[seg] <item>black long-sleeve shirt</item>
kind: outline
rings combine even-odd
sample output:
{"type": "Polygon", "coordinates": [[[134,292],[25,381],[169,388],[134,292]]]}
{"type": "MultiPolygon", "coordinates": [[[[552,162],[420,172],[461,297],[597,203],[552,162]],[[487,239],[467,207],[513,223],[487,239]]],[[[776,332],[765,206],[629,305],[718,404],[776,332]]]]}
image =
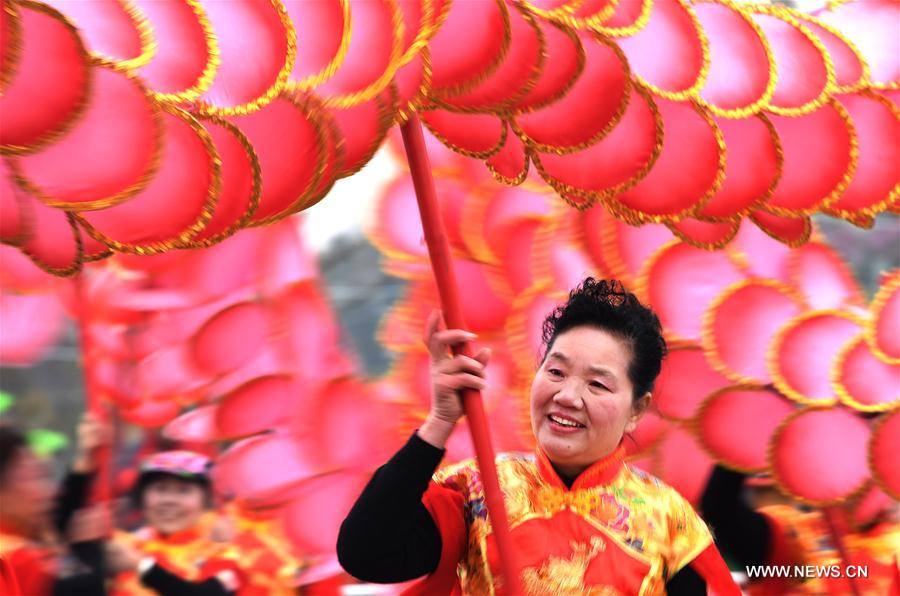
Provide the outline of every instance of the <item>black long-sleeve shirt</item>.
{"type": "MultiPolygon", "coordinates": [[[[379,583],[390,583],[406,581],[432,573],[438,566],[442,548],[441,535],[431,515],[421,500],[445,452],[427,443],[414,434],[405,445],[385,464],[376,471],[342,524],[337,542],[337,552],[340,563],[347,572],[361,580],[379,583]]],[[[686,565],[666,583],[667,593],[674,596],[694,596],[706,594],[706,583],[697,572],[686,565]]]]}
{"type": "Polygon", "coordinates": [[[743,495],[744,474],[716,465],[705,489],[701,503],[701,509],[706,520],[712,528],[721,552],[726,556],[742,566],[762,565],[766,562],[771,540],[771,529],[766,517],[749,506],[743,495]]]}

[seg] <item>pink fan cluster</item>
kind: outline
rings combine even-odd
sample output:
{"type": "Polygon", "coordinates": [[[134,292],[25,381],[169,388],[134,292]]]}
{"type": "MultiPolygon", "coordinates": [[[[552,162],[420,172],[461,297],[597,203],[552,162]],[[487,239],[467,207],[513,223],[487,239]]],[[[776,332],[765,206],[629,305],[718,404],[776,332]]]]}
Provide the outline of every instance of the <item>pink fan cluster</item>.
{"type": "Polygon", "coordinates": [[[320,201],[338,178],[353,174],[370,159],[391,126],[415,110],[448,148],[482,159],[497,179],[516,186],[531,167],[565,199],[581,208],[599,201],[618,217],[634,222],[666,222],[713,243],[733,234],[744,215],[790,244],[803,242],[811,213],[824,212],[866,226],[878,212],[896,208],[900,143],[895,89],[900,79],[900,50],[894,28],[900,9],[892,0],[846,1],[812,16],[784,7],[736,4],[728,0],[533,0],[397,0],[65,1],[2,0],[0,19],[0,106],[5,116],[0,138],[0,241],[18,247],[46,270],[63,276],[114,252],[141,254],[216,244],[240,228],[271,223],[320,201]]]}

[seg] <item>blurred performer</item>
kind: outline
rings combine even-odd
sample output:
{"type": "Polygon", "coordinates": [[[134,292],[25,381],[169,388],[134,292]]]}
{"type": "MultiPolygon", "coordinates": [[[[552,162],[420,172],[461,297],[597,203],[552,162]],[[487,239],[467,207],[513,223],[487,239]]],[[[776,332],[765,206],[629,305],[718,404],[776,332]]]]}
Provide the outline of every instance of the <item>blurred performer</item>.
{"type": "Polygon", "coordinates": [[[87,414],[78,425],[78,453],[60,491],[54,486],[47,464],[29,448],[23,435],[13,428],[0,426],[0,593],[6,596],[80,595],[104,594],[101,539],[109,528],[108,517],[100,510],[82,510],[87,498],[95,463],[91,454],[105,441],[105,428],[94,418],[87,414]],[[68,547],[63,538],[68,528],[72,544],[68,547]]]}
{"type": "MultiPolygon", "coordinates": [[[[866,569],[867,577],[856,577],[853,582],[860,595],[868,596],[900,596],[900,527],[897,504],[883,511],[864,527],[851,531],[842,519],[832,519],[842,535],[849,561],[843,560],[834,541],[832,528],[823,510],[798,506],[783,498],[773,500],[759,494],[752,508],[746,499],[744,474],[716,466],[706,487],[702,501],[702,512],[714,531],[723,554],[741,567],[772,566],[809,566],[845,570],[846,565],[861,566],[866,569]]],[[[854,587],[849,577],[833,577],[830,570],[827,577],[798,577],[792,572],[790,578],[749,578],[748,594],[764,596],[793,595],[852,595],[854,587]]]]}

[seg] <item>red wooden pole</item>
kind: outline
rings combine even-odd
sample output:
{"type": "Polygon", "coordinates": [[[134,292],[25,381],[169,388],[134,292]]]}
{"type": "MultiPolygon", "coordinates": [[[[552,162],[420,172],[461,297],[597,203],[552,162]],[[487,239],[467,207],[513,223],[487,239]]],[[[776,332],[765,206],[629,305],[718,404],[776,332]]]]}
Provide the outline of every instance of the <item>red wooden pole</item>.
{"type": "MultiPolygon", "coordinates": [[[[85,273],[82,269],[75,277],[76,304],[86,402],[86,410],[103,423],[108,423],[108,414],[101,401],[94,379],[93,363],[95,358],[93,351],[93,343],[90,337],[90,307],[85,286],[85,273]]],[[[96,465],[91,501],[97,503],[103,503],[109,501],[111,497],[111,480],[110,467],[112,455],[110,444],[98,448],[92,456],[96,465]]]]}
{"type": "MultiPolygon", "coordinates": [[[[440,298],[444,319],[448,328],[465,329],[466,327],[459,301],[459,295],[448,242],[438,205],[435,188],[420,123],[416,115],[412,114],[401,127],[402,134],[417,198],[425,238],[440,298]]],[[[495,452],[490,440],[489,430],[480,392],[475,390],[467,390],[462,393],[463,408],[468,419],[477,460],[485,493],[485,499],[501,561],[504,578],[504,593],[512,595],[524,595],[514,549],[510,536],[508,519],[495,465],[495,452]]],[[[473,352],[467,343],[454,348],[453,352],[471,356],[473,352]]]]}
{"type": "MultiPolygon", "coordinates": [[[[847,567],[852,563],[850,555],[843,538],[846,532],[845,521],[839,508],[837,507],[825,507],[822,511],[840,557],[842,559],[844,567],[843,571],[847,573],[847,567]]],[[[854,596],[860,596],[860,592],[855,575],[848,574],[847,577],[850,589],[854,596]]]]}

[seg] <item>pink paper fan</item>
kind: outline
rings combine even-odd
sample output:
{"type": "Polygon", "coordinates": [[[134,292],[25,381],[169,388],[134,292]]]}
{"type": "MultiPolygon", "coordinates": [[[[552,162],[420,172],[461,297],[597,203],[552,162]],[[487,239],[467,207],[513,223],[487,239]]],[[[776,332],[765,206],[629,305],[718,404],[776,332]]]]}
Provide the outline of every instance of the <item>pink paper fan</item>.
{"type": "Polygon", "coordinates": [[[430,81],[430,71],[426,69],[426,51],[424,50],[415,55],[409,62],[398,69],[394,77],[393,82],[396,87],[399,108],[402,115],[418,107],[430,81]]]}
{"type": "Polygon", "coordinates": [[[630,90],[625,59],[616,46],[595,35],[582,34],[580,39],[586,53],[586,63],[584,71],[564,97],[540,109],[515,115],[515,129],[529,142],[543,148],[556,148],[571,151],[594,143],[608,133],[623,114],[630,90]]]}
{"type": "Polygon", "coordinates": [[[241,111],[255,108],[272,98],[284,84],[292,67],[294,35],[290,35],[285,22],[288,18],[282,7],[267,0],[230,0],[226,2],[209,2],[202,5],[215,35],[219,57],[219,66],[211,85],[198,100],[201,104],[212,110],[241,111]],[[252,64],[253,68],[247,68],[246,64],[252,64]]]}
{"type": "Polygon", "coordinates": [[[787,283],[789,282],[788,260],[792,249],[768,234],[758,227],[746,221],[740,228],[736,236],[725,250],[737,252],[746,256],[746,266],[753,275],[762,278],[768,278],[787,283]]]}
{"type": "Polygon", "coordinates": [[[810,408],[792,415],[777,430],[773,440],[769,460],[773,475],[780,488],[799,500],[815,505],[824,506],[839,503],[852,496],[864,487],[869,478],[866,449],[871,433],[869,426],[864,420],[843,409],[830,409],[810,408]]]}
{"type": "Polygon", "coordinates": [[[532,263],[539,244],[544,245],[538,239],[542,229],[547,226],[539,220],[529,219],[512,223],[504,227],[503,244],[494,252],[499,259],[505,279],[513,292],[517,293],[525,291],[535,283],[535,272],[532,263]]]}
{"type": "Polygon", "coordinates": [[[85,110],[72,129],[60,140],[38,153],[19,157],[11,162],[19,173],[38,190],[40,198],[48,203],[82,209],[104,207],[124,200],[145,186],[154,171],[162,128],[156,107],[135,78],[106,67],[95,66],[91,70],[92,92],[85,110]]]}
{"type": "Polygon", "coordinates": [[[830,380],[833,363],[843,345],[861,330],[860,321],[840,311],[811,311],[792,320],[778,331],[769,349],[769,372],[777,389],[790,398],[803,403],[832,403],[837,400],[830,380]]]}
{"type": "Polygon", "coordinates": [[[893,272],[885,277],[872,303],[872,316],[867,324],[867,340],[874,353],[883,360],[892,363],[900,363],[900,335],[896,331],[900,324],[900,274],[893,272]]]}
{"type": "Polygon", "coordinates": [[[0,244],[0,286],[26,293],[51,291],[58,286],[58,278],[41,269],[30,259],[18,249],[4,244],[0,244]]]}
{"type": "Polygon", "coordinates": [[[785,217],[771,214],[764,211],[754,211],[751,215],[751,220],[763,231],[768,235],[791,247],[799,246],[807,241],[811,232],[811,225],[809,217],[785,217]]]}
{"type": "Polygon", "coordinates": [[[700,403],[711,393],[729,384],[729,380],[711,368],[703,352],[697,348],[672,349],[664,361],[662,371],[656,382],[656,387],[653,393],[653,400],[658,411],[664,416],[678,420],[686,420],[692,417],[700,403]]]}
{"type": "Polygon", "coordinates": [[[900,81],[900,39],[896,34],[895,24],[900,16],[900,7],[890,0],[870,0],[865,2],[838,4],[833,9],[820,12],[818,17],[824,22],[832,26],[845,35],[859,50],[871,69],[871,77],[874,82],[881,84],[890,84],[900,81]]]}
{"type": "Polygon", "coordinates": [[[149,184],[128,201],[105,209],[80,213],[79,219],[92,235],[114,248],[142,253],[166,250],[189,239],[206,225],[220,187],[220,163],[208,136],[199,124],[187,112],[167,107],[162,120],[163,148],[162,161],[149,184]]]}
{"type": "Polygon", "coordinates": [[[217,490],[231,496],[258,504],[279,505],[290,499],[290,492],[300,484],[325,471],[321,463],[312,459],[301,443],[295,438],[286,434],[276,433],[246,439],[235,443],[219,456],[213,474],[217,490]]]}
{"type": "Polygon", "coordinates": [[[45,3],[60,11],[75,24],[89,50],[107,57],[115,61],[128,61],[140,59],[144,50],[139,26],[144,17],[136,10],[128,11],[124,5],[114,0],[103,0],[88,2],[68,2],[64,0],[50,0],[45,3]]]}
{"type": "Polygon", "coordinates": [[[634,35],[621,38],[618,43],[626,55],[632,72],[664,93],[683,94],[694,88],[700,80],[704,64],[704,51],[701,26],[693,17],[690,7],[676,0],[654,0],[647,25],[634,35]]]}
{"type": "Polygon", "coordinates": [[[791,252],[788,265],[791,275],[791,282],[804,296],[806,302],[812,309],[822,309],[839,308],[846,305],[860,305],[864,303],[862,291],[847,264],[835,250],[826,244],[819,242],[810,242],[791,252]]]}
{"type": "Polygon", "coordinates": [[[698,504],[711,472],[713,463],[709,456],[705,453],[694,437],[681,428],[673,428],[666,436],[658,448],[659,457],[657,475],[665,482],[674,488],[692,504],[698,504]]]}
{"type": "Polygon", "coordinates": [[[60,133],[76,119],[88,97],[89,81],[96,69],[89,69],[88,57],[76,30],[55,9],[39,4],[16,4],[17,39],[9,41],[15,49],[15,72],[4,73],[4,79],[11,76],[0,98],[0,108],[5,116],[0,138],[4,150],[25,151],[52,139],[52,135],[60,133]]]}
{"type": "Polygon", "coordinates": [[[158,428],[163,426],[173,420],[179,414],[179,406],[173,402],[165,401],[156,401],[148,399],[144,399],[135,406],[131,407],[123,407],[118,410],[119,414],[124,421],[134,425],[146,428],[158,428]]]}
{"type": "Polygon", "coordinates": [[[257,210],[251,219],[251,225],[259,224],[268,220],[284,216],[303,204],[314,188],[318,172],[325,158],[325,136],[310,116],[292,99],[280,97],[258,112],[230,119],[247,137],[257,153],[262,171],[262,192],[257,210]]]}
{"type": "Polygon", "coordinates": [[[900,449],[900,410],[896,410],[890,414],[884,416],[879,422],[869,445],[869,460],[874,477],[882,489],[895,499],[900,499],[900,458],[896,457],[900,449]]]}
{"type": "Polygon", "coordinates": [[[494,155],[484,161],[495,178],[501,182],[512,185],[520,183],[524,180],[528,172],[529,158],[522,140],[517,135],[508,135],[503,147],[494,155]]]}
{"type": "Polygon", "coordinates": [[[697,417],[697,429],[701,442],[718,459],[729,465],[748,472],[759,472],[766,469],[769,443],[778,426],[795,410],[790,402],[770,391],[758,388],[746,388],[736,387],[722,390],[710,396],[704,403],[697,417]]]}
{"type": "Polygon", "coordinates": [[[214,423],[218,435],[226,439],[235,439],[261,432],[286,424],[296,409],[302,389],[293,383],[293,379],[286,375],[276,375],[256,378],[242,385],[231,392],[220,401],[215,416],[214,423]]]}
{"type": "Polygon", "coordinates": [[[668,333],[683,339],[699,340],[704,313],[712,300],[731,284],[744,279],[744,274],[733,260],[723,253],[705,251],[685,244],[677,243],[664,246],[648,261],[641,275],[646,281],[646,294],[668,333]]]}
{"type": "Polygon", "coordinates": [[[865,73],[861,56],[843,39],[836,34],[820,21],[814,20],[804,13],[795,13],[795,16],[802,18],[802,24],[810,30],[826,48],[827,52],[833,63],[835,71],[836,86],[847,87],[865,83],[865,73]]]}
{"type": "Polygon", "coordinates": [[[451,3],[446,19],[429,44],[432,66],[432,86],[438,95],[451,95],[454,89],[472,85],[472,82],[489,73],[502,58],[503,53],[509,42],[509,24],[506,4],[497,0],[473,3],[451,3]]]}
{"type": "Polygon", "coordinates": [[[774,95],[769,103],[771,109],[790,110],[810,109],[825,94],[829,81],[829,74],[833,77],[833,70],[829,73],[830,64],[826,66],[826,54],[814,42],[815,37],[797,21],[780,8],[769,9],[759,8],[765,12],[752,13],[752,17],[764,34],[773,55],[777,77],[774,95]]]}
{"type": "Polygon", "coordinates": [[[661,246],[673,240],[672,232],[662,225],[648,224],[637,226],[628,225],[612,216],[605,207],[597,206],[583,212],[583,234],[589,253],[602,270],[609,272],[611,276],[619,279],[627,286],[633,285],[633,281],[643,265],[661,246]]]}
{"type": "Polygon", "coordinates": [[[725,218],[744,214],[769,196],[780,178],[782,163],[779,140],[769,120],[760,114],[754,117],[739,119],[716,117],[716,122],[723,134],[727,152],[727,160],[724,182],[716,194],[697,211],[698,215],[713,218],[725,218]]]}
{"type": "Polygon", "coordinates": [[[204,28],[205,12],[200,4],[183,2],[159,2],[155,0],[132,0],[136,6],[147,19],[156,39],[164,42],[157,44],[152,59],[137,72],[156,93],[173,94],[193,98],[209,86],[217,68],[216,48],[213,37],[214,32],[204,28]]]}
{"type": "Polygon", "coordinates": [[[261,305],[254,303],[242,303],[223,310],[210,319],[206,323],[195,335],[191,341],[191,351],[195,364],[203,371],[212,376],[223,374],[249,361],[263,348],[268,336],[266,313],[261,305]]]}
{"type": "Polygon", "coordinates": [[[32,202],[12,179],[13,174],[4,159],[0,164],[0,242],[13,245],[19,245],[33,234],[33,225],[32,202]]]}
{"type": "Polygon", "coordinates": [[[877,358],[869,349],[862,334],[848,341],[841,349],[836,359],[832,364],[831,376],[835,391],[844,403],[850,407],[864,411],[883,411],[900,406],[900,364],[889,364],[877,358]]]}
{"type": "Polygon", "coordinates": [[[642,415],[635,430],[623,439],[623,441],[629,454],[648,454],[659,442],[673,425],[669,422],[661,418],[658,414],[653,411],[651,402],[651,410],[642,415]]]}
{"type": "Polygon", "coordinates": [[[167,439],[181,442],[198,443],[209,443],[219,439],[215,424],[215,419],[218,406],[212,405],[198,407],[182,414],[165,425],[161,433],[167,439]]]}
{"type": "Polygon", "coordinates": [[[540,75],[531,90],[515,104],[516,111],[529,110],[559,100],[580,77],[585,66],[585,54],[577,35],[572,29],[538,18],[538,24],[544,36],[544,48],[545,56],[540,75]]]}
{"type": "Polygon", "coordinates": [[[734,380],[764,384],[770,382],[770,376],[766,364],[767,351],[774,336],[786,323],[802,311],[803,305],[788,286],[772,281],[748,280],[733,285],[720,294],[707,312],[703,333],[704,350],[719,364],[723,373],[734,380]]]}
{"type": "Polygon", "coordinates": [[[350,5],[340,0],[331,0],[312,2],[301,0],[283,0],[282,3],[294,26],[298,40],[296,56],[290,78],[291,83],[313,84],[317,78],[328,78],[330,65],[335,70],[341,66],[346,57],[339,56],[342,45],[350,40],[345,40],[344,29],[349,25],[350,13],[350,5]]]}
{"type": "Polygon", "coordinates": [[[835,102],[823,106],[812,113],[798,117],[770,116],[781,142],[784,155],[783,173],[771,198],[766,202],[765,210],[781,215],[795,216],[811,213],[829,201],[834,192],[840,192],[853,171],[853,139],[844,116],[835,102]]]}
{"type": "Polygon", "coordinates": [[[609,31],[614,31],[618,34],[623,34],[630,33],[634,30],[641,30],[647,23],[642,24],[641,17],[652,8],[653,0],[640,0],[632,2],[618,2],[615,6],[613,14],[603,21],[602,27],[604,32],[609,31]]]}
{"type": "Polygon", "coordinates": [[[828,207],[829,212],[848,215],[851,217],[876,213],[886,208],[889,197],[897,194],[900,177],[896,164],[900,162],[900,114],[884,96],[872,94],[848,94],[836,97],[842,106],[847,110],[853,122],[859,143],[859,163],[852,181],[837,201],[828,207]]]}
{"type": "Polygon", "coordinates": [[[740,226],[740,220],[725,222],[713,222],[703,221],[693,218],[685,218],[677,222],[666,224],[673,233],[687,243],[693,246],[701,248],[719,248],[727,244],[736,234],[740,226]]]}
{"type": "Polygon", "coordinates": [[[725,171],[724,147],[721,143],[720,132],[713,121],[696,104],[656,99],[664,125],[664,136],[662,152],[649,174],[634,187],[615,196],[614,210],[620,203],[642,221],[656,221],[661,218],[683,214],[707,201],[718,189],[725,171]]]}
{"type": "Polygon", "coordinates": [[[536,153],[534,159],[539,172],[551,185],[562,188],[573,187],[575,191],[594,192],[605,191],[633,183],[644,176],[658,154],[657,145],[663,124],[658,117],[655,103],[649,95],[638,89],[633,89],[624,113],[619,121],[609,134],[599,141],[582,150],[566,154],[546,153],[536,153]]]}
{"type": "Polygon", "coordinates": [[[701,98],[719,110],[734,114],[757,109],[768,93],[768,88],[775,73],[770,71],[769,57],[767,49],[760,34],[746,14],[729,6],[716,3],[696,3],[691,7],[696,15],[708,40],[710,56],[710,68],[700,94],[701,98]]]}
{"type": "Polygon", "coordinates": [[[389,90],[365,102],[346,108],[331,108],[327,111],[333,118],[340,137],[343,141],[343,163],[338,173],[342,177],[355,173],[367,163],[383,140],[392,122],[393,114],[393,98],[389,90]]]}
{"type": "Polygon", "coordinates": [[[33,364],[41,360],[56,344],[65,329],[65,313],[57,297],[53,294],[15,294],[4,291],[0,293],[0,360],[3,366],[24,366],[33,364]]]}
{"type": "Polygon", "coordinates": [[[543,58],[542,54],[543,46],[535,18],[518,5],[511,4],[506,6],[510,21],[511,38],[509,47],[499,67],[495,70],[482,82],[459,94],[448,94],[443,100],[446,104],[455,108],[486,111],[507,106],[522,97],[541,72],[543,58]]]}
{"type": "Polygon", "coordinates": [[[432,134],[453,150],[468,156],[483,159],[490,157],[500,150],[508,133],[506,122],[492,115],[482,114],[455,113],[444,110],[432,110],[421,113],[422,120],[432,134]]]}
{"type": "Polygon", "coordinates": [[[877,486],[873,486],[872,488],[865,492],[853,508],[851,522],[858,527],[863,526],[868,526],[891,508],[896,506],[896,500],[887,494],[877,486]]]}
{"type": "Polygon", "coordinates": [[[176,399],[182,403],[194,402],[203,396],[203,388],[210,380],[195,365],[184,343],[160,349],[150,354],[136,365],[133,386],[128,389],[140,397],[163,401],[172,401],[176,399]]]}
{"type": "Polygon", "coordinates": [[[31,237],[21,246],[22,251],[26,254],[41,268],[56,275],[73,275],[81,266],[83,254],[74,220],[71,215],[61,210],[49,207],[33,199],[30,208],[33,230],[31,237]]]}
{"type": "Polygon", "coordinates": [[[282,519],[284,530],[293,545],[301,552],[311,554],[328,554],[334,551],[340,525],[359,496],[368,479],[368,473],[342,471],[335,473],[316,477],[309,480],[284,509],[282,519]]]}

